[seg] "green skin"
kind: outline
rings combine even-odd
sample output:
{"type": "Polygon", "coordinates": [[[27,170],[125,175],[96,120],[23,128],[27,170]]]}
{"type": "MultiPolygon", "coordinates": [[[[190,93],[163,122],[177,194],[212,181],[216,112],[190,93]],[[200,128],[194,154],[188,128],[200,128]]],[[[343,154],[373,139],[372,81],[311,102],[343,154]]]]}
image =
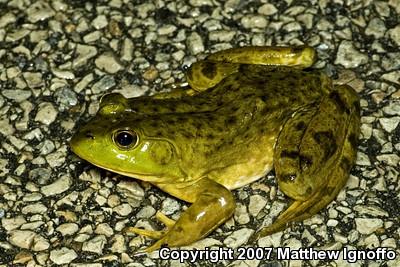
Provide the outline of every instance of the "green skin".
{"type": "Polygon", "coordinates": [[[119,94],[109,94],[102,98],[99,111],[95,117],[78,131],[71,140],[71,148],[79,156],[97,166],[117,173],[149,182],[179,199],[193,203],[176,222],[164,218],[158,218],[167,224],[168,229],[160,232],[131,228],[127,231],[159,239],[156,243],[144,251],[150,252],[164,245],[171,246],[188,245],[206,236],[232,215],[235,209],[235,202],[230,190],[243,186],[260,178],[274,168],[280,190],[292,199],[291,205],[280,215],[272,225],[262,229],[253,236],[252,240],[285,229],[291,222],[303,220],[315,214],[331,202],[345,184],[355,160],[360,123],[359,99],[354,90],[345,84],[334,88],[330,78],[318,71],[302,70],[312,65],[315,59],[315,51],[309,47],[245,47],[218,52],[191,66],[187,74],[190,90],[179,89],[170,93],[127,99],[119,94]],[[117,137],[122,130],[133,136],[133,144],[121,144],[117,137]]]}

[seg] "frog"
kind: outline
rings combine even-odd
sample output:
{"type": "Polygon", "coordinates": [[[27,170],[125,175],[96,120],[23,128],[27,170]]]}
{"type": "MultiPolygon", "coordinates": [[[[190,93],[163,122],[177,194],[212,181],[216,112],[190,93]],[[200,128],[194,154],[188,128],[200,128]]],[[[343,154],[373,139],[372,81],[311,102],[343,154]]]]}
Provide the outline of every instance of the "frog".
{"type": "Polygon", "coordinates": [[[360,129],[360,110],[359,97],[353,88],[346,84],[334,85],[332,79],[322,71],[311,67],[317,58],[315,49],[307,45],[299,46],[253,46],[233,48],[216,52],[192,64],[186,71],[187,84],[178,86],[169,91],[151,95],[127,98],[118,93],[106,94],[101,98],[98,111],[92,119],[78,129],[70,141],[71,150],[81,158],[100,168],[149,183],[178,199],[191,204],[176,221],[159,212],[155,217],[167,226],[162,230],[149,230],[128,226],[125,231],[157,240],[142,251],[149,252],[165,247],[179,247],[189,245],[205,237],[234,215],[236,204],[232,191],[257,181],[274,169],[277,187],[288,198],[288,205],[271,224],[256,231],[248,242],[255,242],[260,238],[283,230],[295,223],[311,217],[331,203],[345,185],[356,159],[358,137],[360,129]]]}

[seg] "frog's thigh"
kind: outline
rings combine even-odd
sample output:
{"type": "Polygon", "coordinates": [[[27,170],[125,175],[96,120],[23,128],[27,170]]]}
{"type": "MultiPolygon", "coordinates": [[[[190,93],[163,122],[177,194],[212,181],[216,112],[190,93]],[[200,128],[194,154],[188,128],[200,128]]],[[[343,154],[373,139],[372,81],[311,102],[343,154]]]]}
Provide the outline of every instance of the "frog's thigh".
{"type": "Polygon", "coordinates": [[[346,86],[341,86],[332,91],[321,100],[320,104],[316,107],[305,108],[305,115],[298,111],[285,125],[278,139],[275,151],[275,160],[274,164],[280,189],[286,194],[292,198],[298,200],[306,200],[326,184],[326,180],[332,171],[330,166],[340,157],[351,120],[351,114],[357,112],[358,97],[346,86]]]}
{"type": "Polygon", "coordinates": [[[320,175],[324,177],[325,181],[315,193],[305,200],[297,200],[286,210],[282,213],[272,225],[263,229],[254,236],[253,240],[273,233],[284,229],[290,222],[303,220],[315,214],[330,203],[334,199],[345,184],[348,178],[351,169],[356,159],[357,145],[357,141],[360,129],[360,113],[358,96],[351,87],[344,85],[336,88],[329,96],[332,100],[333,98],[339,110],[340,108],[346,114],[346,118],[342,126],[345,130],[343,141],[334,159],[325,164],[323,168],[315,175],[320,175]]]}
{"type": "MultiPolygon", "coordinates": [[[[179,196],[180,193],[185,196],[190,194],[193,199],[193,203],[172,226],[171,228],[166,231],[165,235],[150,247],[145,250],[149,252],[159,248],[163,245],[171,247],[181,246],[190,244],[204,237],[230,217],[232,216],[235,208],[235,203],[231,192],[223,186],[207,178],[204,178],[192,185],[181,189],[173,188],[173,194],[179,196]]],[[[160,185],[161,188],[168,190],[168,186],[164,186],[160,185]]]]}
{"type": "Polygon", "coordinates": [[[307,46],[287,47],[270,46],[251,46],[247,47],[234,48],[221,51],[212,54],[207,57],[206,60],[217,62],[248,64],[275,65],[293,66],[294,67],[303,68],[310,67],[314,62],[316,58],[315,50],[311,47],[307,46]]]}

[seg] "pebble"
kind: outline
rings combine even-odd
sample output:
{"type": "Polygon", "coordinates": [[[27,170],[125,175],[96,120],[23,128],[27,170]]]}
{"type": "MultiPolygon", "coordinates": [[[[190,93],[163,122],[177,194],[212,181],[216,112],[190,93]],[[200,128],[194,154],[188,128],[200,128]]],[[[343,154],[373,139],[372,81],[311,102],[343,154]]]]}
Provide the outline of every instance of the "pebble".
{"type": "Polygon", "coordinates": [[[74,223],[64,223],[60,225],[55,229],[59,232],[64,236],[71,236],[78,232],[79,228],[78,224],[74,223]]]}
{"type": "Polygon", "coordinates": [[[70,188],[72,182],[69,176],[67,175],[63,175],[51,184],[44,186],[41,189],[41,193],[42,193],[46,196],[51,196],[63,193],[64,192],[70,188]]]}
{"type": "Polygon", "coordinates": [[[246,15],[241,19],[241,23],[243,27],[247,29],[262,28],[266,28],[267,24],[267,21],[265,17],[264,16],[256,15],[246,15]]]}
{"type": "Polygon", "coordinates": [[[337,54],[335,62],[335,64],[340,64],[345,67],[348,68],[355,68],[368,62],[368,57],[367,55],[362,53],[355,49],[352,42],[350,41],[345,40],[340,43],[337,54]]]}
{"type": "Polygon", "coordinates": [[[400,118],[398,117],[393,117],[389,118],[380,118],[379,121],[383,129],[389,133],[391,133],[398,125],[400,121],[400,118]]]}
{"type": "Polygon", "coordinates": [[[22,216],[15,216],[17,217],[9,218],[2,218],[1,221],[2,227],[8,232],[12,230],[17,229],[26,222],[25,218],[22,216]]]}
{"type": "Polygon", "coordinates": [[[40,235],[35,233],[35,232],[27,230],[14,230],[10,232],[9,241],[11,244],[20,248],[28,249],[32,249],[34,251],[42,251],[48,249],[50,245],[48,241],[40,235]]]}
{"type": "Polygon", "coordinates": [[[113,229],[106,223],[102,223],[98,225],[97,226],[94,232],[97,234],[104,235],[107,237],[111,237],[114,233],[113,229]]]}
{"type": "Polygon", "coordinates": [[[78,56],[73,60],[73,68],[77,68],[81,66],[83,66],[87,64],[88,60],[97,55],[97,48],[93,46],[78,44],[76,47],[76,52],[78,56]]]}
{"type": "Polygon", "coordinates": [[[10,90],[6,89],[1,91],[4,97],[5,97],[8,99],[9,99],[13,100],[17,102],[21,102],[26,100],[31,97],[32,93],[30,90],[24,90],[16,89],[10,90]]]}
{"type": "Polygon", "coordinates": [[[45,2],[41,2],[39,1],[29,6],[29,7],[26,11],[28,20],[33,23],[35,23],[39,21],[43,21],[52,17],[55,15],[55,11],[45,2]]]}
{"type": "Polygon", "coordinates": [[[383,21],[381,19],[377,18],[372,18],[374,19],[370,20],[365,32],[367,35],[371,35],[375,37],[376,38],[380,38],[384,36],[386,31],[385,25],[383,21]]]}
{"type": "Polygon", "coordinates": [[[395,83],[400,85],[400,71],[391,71],[393,72],[389,72],[382,75],[381,78],[388,81],[395,83]]]}
{"type": "Polygon", "coordinates": [[[180,206],[177,200],[171,198],[167,198],[162,202],[161,207],[161,212],[166,215],[171,215],[180,210],[181,207],[180,206]]]}
{"type": "Polygon", "coordinates": [[[388,34],[389,36],[392,40],[397,46],[400,46],[400,24],[395,27],[389,30],[388,29],[388,34]]]}
{"type": "Polygon", "coordinates": [[[259,213],[265,206],[267,204],[267,200],[265,197],[258,195],[252,195],[251,197],[250,195],[249,212],[253,217],[256,217],[259,213]]]}
{"type": "Polygon", "coordinates": [[[107,17],[104,15],[100,15],[96,17],[92,22],[93,27],[97,29],[98,30],[103,28],[107,26],[108,24],[107,17]]]}
{"type": "Polygon", "coordinates": [[[228,247],[233,248],[237,248],[241,246],[242,245],[246,244],[251,235],[255,232],[254,231],[253,229],[243,228],[242,229],[235,231],[230,235],[226,238],[224,239],[223,243],[228,247]]]}
{"type": "Polygon", "coordinates": [[[125,216],[129,215],[132,211],[132,207],[128,204],[127,203],[123,203],[123,204],[117,206],[113,208],[114,213],[115,212],[121,216],[125,216]]]}
{"type": "Polygon", "coordinates": [[[56,109],[54,107],[52,103],[48,102],[43,102],[39,104],[39,108],[34,120],[42,123],[46,125],[49,125],[54,122],[57,117],[58,113],[56,109]]]}
{"type": "Polygon", "coordinates": [[[242,224],[246,224],[251,221],[250,220],[249,214],[247,212],[247,207],[244,205],[240,203],[237,203],[236,210],[235,208],[234,218],[237,223],[242,224]]]}
{"type": "Polygon", "coordinates": [[[192,32],[187,39],[187,43],[186,44],[189,51],[191,55],[195,55],[200,53],[204,51],[205,50],[204,46],[203,41],[199,34],[195,32],[192,32]]]}
{"type": "Polygon", "coordinates": [[[378,229],[383,227],[383,222],[381,219],[373,218],[355,218],[355,220],[357,231],[361,233],[362,234],[368,235],[373,233],[378,229]]]}
{"type": "Polygon", "coordinates": [[[61,247],[63,248],[52,250],[50,253],[50,257],[49,257],[51,261],[58,265],[66,264],[70,263],[75,259],[78,257],[77,253],[72,249],[65,247],[61,247]]]}
{"type": "Polygon", "coordinates": [[[48,209],[44,204],[40,203],[35,203],[33,204],[29,204],[22,208],[22,210],[21,210],[23,214],[42,214],[46,213],[48,209]]]}
{"type": "Polygon", "coordinates": [[[114,77],[113,77],[109,75],[104,75],[100,80],[93,84],[93,85],[91,88],[91,89],[94,94],[98,94],[106,91],[114,87],[116,84],[114,77]]]}
{"type": "Polygon", "coordinates": [[[107,72],[107,73],[114,74],[123,69],[123,67],[117,60],[113,54],[109,52],[106,52],[97,57],[95,61],[96,67],[107,72]]]}
{"type": "Polygon", "coordinates": [[[263,15],[270,16],[275,14],[279,11],[278,10],[273,4],[267,3],[265,4],[264,4],[258,8],[258,13],[263,15]]]}
{"type": "Polygon", "coordinates": [[[105,236],[103,235],[97,235],[97,236],[83,243],[82,247],[82,251],[90,252],[98,254],[101,254],[103,251],[104,247],[107,242],[107,240],[105,236]]]}

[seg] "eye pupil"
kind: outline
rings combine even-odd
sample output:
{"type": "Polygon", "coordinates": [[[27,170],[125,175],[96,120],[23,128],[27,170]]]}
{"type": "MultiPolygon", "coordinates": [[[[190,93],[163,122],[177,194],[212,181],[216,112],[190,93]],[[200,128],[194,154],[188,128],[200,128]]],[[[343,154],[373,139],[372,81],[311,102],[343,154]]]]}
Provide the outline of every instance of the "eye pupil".
{"type": "Polygon", "coordinates": [[[137,140],[137,136],[135,133],[128,131],[120,131],[122,132],[118,132],[115,137],[115,141],[118,142],[116,143],[122,147],[128,147],[132,145],[136,144],[137,140]]]}

